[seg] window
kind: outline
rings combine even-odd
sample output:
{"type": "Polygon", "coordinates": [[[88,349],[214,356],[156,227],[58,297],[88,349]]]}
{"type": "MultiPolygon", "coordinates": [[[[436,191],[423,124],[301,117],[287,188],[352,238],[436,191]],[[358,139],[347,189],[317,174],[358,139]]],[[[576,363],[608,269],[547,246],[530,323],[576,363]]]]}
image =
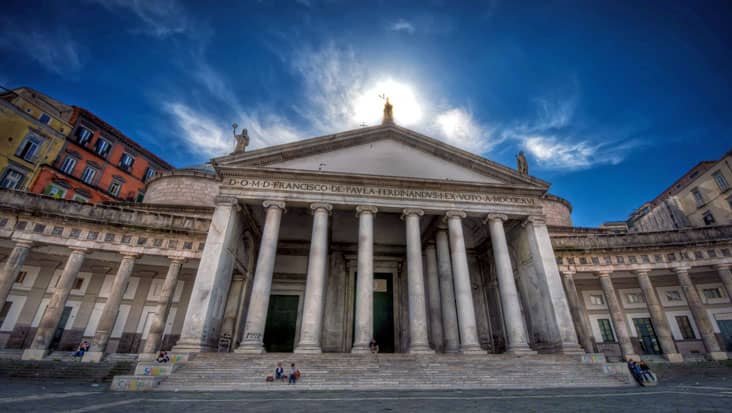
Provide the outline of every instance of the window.
{"type": "Polygon", "coordinates": [[[731,209],[732,207],[732,196],[731,196],[727,198],[727,201],[731,209]]]}
{"type": "Polygon", "coordinates": [[[29,162],[34,162],[35,159],[41,146],[41,142],[40,138],[31,136],[27,136],[23,141],[16,152],[16,156],[17,156],[29,162]]]}
{"type": "Polygon", "coordinates": [[[75,193],[72,198],[74,201],[81,202],[88,202],[89,200],[89,198],[84,196],[77,193],[75,193]]]}
{"type": "Polygon", "coordinates": [[[85,127],[81,126],[77,128],[76,135],[76,139],[78,144],[82,145],[82,146],[87,144],[91,139],[93,135],[93,132],[89,129],[85,127]]]}
{"type": "Polygon", "coordinates": [[[28,273],[25,271],[20,271],[17,276],[15,282],[16,283],[22,284],[26,278],[28,273]]]}
{"type": "Polygon", "coordinates": [[[96,169],[91,167],[87,166],[83,172],[81,178],[82,181],[88,184],[92,185],[96,174],[96,169]]]}
{"type": "Polygon", "coordinates": [[[61,199],[64,198],[67,191],[66,189],[57,185],[53,184],[48,184],[50,185],[47,185],[43,192],[44,195],[47,195],[57,199],[61,199]]]}
{"type": "Polygon", "coordinates": [[[146,170],[146,171],[143,178],[143,182],[146,182],[156,174],[156,170],[150,167],[149,166],[146,170]]]}
{"type": "Polygon", "coordinates": [[[62,163],[60,167],[60,170],[65,173],[69,175],[73,173],[74,168],[77,162],[77,159],[71,156],[67,156],[62,163]]]}
{"type": "Polygon", "coordinates": [[[108,190],[109,193],[114,196],[118,196],[121,189],[122,184],[120,182],[116,181],[112,181],[112,182],[109,187],[108,190]]]}
{"type": "Polygon", "coordinates": [[[143,191],[138,191],[138,196],[137,194],[136,202],[142,202],[144,198],[145,194],[145,192],[143,191]]]}
{"type": "Polygon", "coordinates": [[[6,301],[0,310],[0,327],[4,322],[5,320],[13,303],[12,301],[6,301]]]}
{"type": "Polygon", "coordinates": [[[83,286],[84,278],[78,277],[74,281],[72,289],[77,290],[81,290],[82,286],[83,286]]]}
{"type": "Polygon", "coordinates": [[[603,296],[598,294],[593,294],[591,295],[590,296],[590,301],[591,305],[598,306],[602,306],[605,304],[603,296]]]}
{"type": "Polygon", "coordinates": [[[634,304],[643,303],[644,301],[642,295],[639,293],[627,293],[626,296],[626,302],[629,304],[634,304]]]}
{"type": "Polygon", "coordinates": [[[703,294],[706,299],[719,299],[723,297],[722,293],[720,288],[707,288],[703,289],[703,294]]]}
{"type": "Polygon", "coordinates": [[[2,180],[0,180],[0,187],[8,189],[21,189],[25,176],[21,173],[13,169],[7,169],[3,175],[2,180]]]}
{"type": "Polygon", "coordinates": [[[690,323],[688,316],[676,316],[675,318],[681,334],[683,339],[696,339],[695,335],[690,323]]]}
{"type": "Polygon", "coordinates": [[[701,193],[698,189],[699,188],[696,188],[691,191],[696,203],[697,207],[700,207],[704,205],[704,200],[701,193]]]}
{"type": "Polygon", "coordinates": [[[712,225],[716,222],[714,217],[711,211],[706,211],[703,215],[703,220],[705,225],[712,225]]]}
{"type": "Polygon", "coordinates": [[[609,319],[597,319],[598,323],[601,333],[603,342],[615,342],[615,339],[611,324],[609,319]]]}
{"type": "Polygon", "coordinates": [[[715,181],[720,189],[720,191],[724,191],[728,189],[729,186],[724,175],[720,171],[716,171],[713,175],[715,181]]]}
{"type": "Polygon", "coordinates": [[[665,296],[667,301],[672,302],[676,301],[680,302],[683,301],[681,294],[679,290],[668,290],[670,291],[666,291],[665,296]]]}
{"type": "Polygon", "coordinates": [[[125,171],[130,172],[133,164],[134,162],[134,158],[130,155],[126,153],[123,153],[119,163],[120,168],[125,171]]]}
{"type": "Polygon", "coordinates": [[[102,157],[106,157],[111,149],[111,145],[109,141],[105,140],[106,139],[99,138],[96,142],[95,149],[95,153],[100,156],[102,157]]]}
{"type": "Polygon", "coordinates": [[[45,113],[42,113],[39,118],[39,122],[43,124],[49,124],[51,120],[51,117],[45,113]]]}

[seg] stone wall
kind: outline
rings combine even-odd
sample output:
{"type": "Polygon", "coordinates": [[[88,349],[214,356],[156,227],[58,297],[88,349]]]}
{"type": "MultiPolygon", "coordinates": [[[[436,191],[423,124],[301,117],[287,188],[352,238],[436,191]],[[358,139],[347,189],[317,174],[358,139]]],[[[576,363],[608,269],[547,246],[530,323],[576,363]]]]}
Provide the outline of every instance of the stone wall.
{"type": "Polygon", "coordinates": [[[214,198],[218,195],[219,189],[219,181],[215,176],[203,172],[187,170],[179,170],[166,173],[150,181],[148,185],[143,203],[194,206],[214,206],[214,198]]]}
{"type": "Polygon", "coordinates": [[[571,214],[572,210],[571,204],[562,198],[550,194],[546,194],[541,200],[544,216],[545,214],[547,226],[572,226],[571,214]]]}

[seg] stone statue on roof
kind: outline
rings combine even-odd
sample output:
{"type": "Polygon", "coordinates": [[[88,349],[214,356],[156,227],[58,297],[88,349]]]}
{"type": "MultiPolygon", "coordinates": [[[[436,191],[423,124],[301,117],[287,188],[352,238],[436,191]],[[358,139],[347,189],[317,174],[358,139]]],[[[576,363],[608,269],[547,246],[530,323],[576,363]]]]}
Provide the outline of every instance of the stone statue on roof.
{"type": "Polygon", "coordinates": [[[384,104],[383,119],[382,124],[393,123],[394,123],[393,112],[393,107],[391,103],[390,104],[389,99],[387,96],[385,106],[384,104]]]}
{"type": "Polygon", "coordinates": [[[517,155],[516,157],[517,161],[517,169],[520,174],[524,175],[528,175],[528,164],[525,156],[523,151],[520,151],[517,155]]]}
{"type": "Polygon", "coordinates": [[[236,128],[237,130],[238,126],[235,122],[232,126],[235,140],[236,140],[236,144],[233,153],[237,153],[244,152],[249,143],[248,132],[246,128],[243,128],[241,133],[239,134],[236,133],[236,128]]]}

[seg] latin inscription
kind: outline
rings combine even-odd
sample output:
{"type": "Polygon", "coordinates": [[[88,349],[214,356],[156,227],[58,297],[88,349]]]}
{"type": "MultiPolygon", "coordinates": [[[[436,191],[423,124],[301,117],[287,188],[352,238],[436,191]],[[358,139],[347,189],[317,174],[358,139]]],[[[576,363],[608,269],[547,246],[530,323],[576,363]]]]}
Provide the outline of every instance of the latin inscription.
{"type": "Polygon", "coordinates": [[[379,187],[360,185],[348,185],[325,183],[298,182],[260,179],[230,179],[228,185],[248,189],[258,189],[293,192],[304,192],[343,195],[366,196],[389,198],[471,202],[499,204],[534,205],[536,200],[532,198],[506,195],[486,194],[471,192],[458,192],[379,187]]]}

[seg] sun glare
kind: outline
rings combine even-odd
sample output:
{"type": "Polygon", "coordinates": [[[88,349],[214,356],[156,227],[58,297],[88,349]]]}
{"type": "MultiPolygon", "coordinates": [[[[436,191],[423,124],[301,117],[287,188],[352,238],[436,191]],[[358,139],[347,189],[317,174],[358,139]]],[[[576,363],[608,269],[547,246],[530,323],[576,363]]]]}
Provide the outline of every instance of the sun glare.
{"type": "Polygon", "coordinates": [[[357,98],[354,102],[354,120],[359,123],[364,123],[368,125],[372,125],[380,123],[383,115],[383,108],[385,100],[381,97],[388,97],[394,108],[394,116],[396,124],[406,125],[410,125],[414,124],[420,120],[422,116],[422,110],[418,101],[412,89],[409,85],[389,79],[377,83],[357,98]]]}

